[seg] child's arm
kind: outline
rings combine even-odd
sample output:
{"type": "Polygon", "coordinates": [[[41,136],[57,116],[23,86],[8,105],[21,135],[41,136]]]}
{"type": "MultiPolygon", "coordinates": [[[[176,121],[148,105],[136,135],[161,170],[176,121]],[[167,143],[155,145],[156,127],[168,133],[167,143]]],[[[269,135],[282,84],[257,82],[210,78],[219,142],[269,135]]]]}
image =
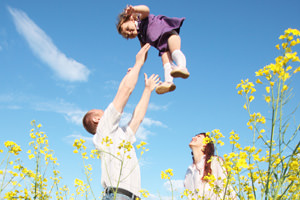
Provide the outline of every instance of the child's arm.
{"type": "Polygon", "coordinates": [[[129,15],[131,15],[135,13],[138,14],[140,14],[140,20],[145,19],[150,14],[150,10],[149,7],[148,7],[145,5],[141,5],[133,6],[129,5],[125,10],[125,13],[129,15]]]}

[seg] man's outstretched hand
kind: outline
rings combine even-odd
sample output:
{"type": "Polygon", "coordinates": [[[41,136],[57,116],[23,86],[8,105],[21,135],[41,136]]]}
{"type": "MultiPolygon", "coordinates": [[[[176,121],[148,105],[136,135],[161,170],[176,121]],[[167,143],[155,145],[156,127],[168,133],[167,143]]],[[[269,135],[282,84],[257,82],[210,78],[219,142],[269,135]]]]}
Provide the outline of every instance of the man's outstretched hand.
{"type": "Polygon", "coordinates": [[[151,92],[158,86],[160,79],[158,75],[153,74],[148,78],[147,74],[145,73],[144,72],[145,82],[145,88],[148,87],[149,87],[149,88],[151,92]]]}
{"type": "Polygon", "coordinates": [[[141,47],[140,51],[137,53],[136,58],[136,64],[141,66],[143,65],[145,61],[146,55],[151,46],[149,43],[147,43],[142,47],[141,47]]]}

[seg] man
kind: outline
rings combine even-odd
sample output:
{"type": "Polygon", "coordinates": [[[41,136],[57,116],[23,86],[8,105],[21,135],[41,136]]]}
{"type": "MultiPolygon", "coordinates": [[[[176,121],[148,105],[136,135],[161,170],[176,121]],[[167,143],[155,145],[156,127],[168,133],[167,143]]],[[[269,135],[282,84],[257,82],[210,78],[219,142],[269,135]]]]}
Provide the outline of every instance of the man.
{"type": "Polygon", "coordinates": [[[139,198],[141,187],[140,169],[135,151],[131,144],[136,141],[135,134],[146,113],[152,91],[155,89],[159,81],[158,75],[153,75],[148,78],[145,73],[145,88],[141,98],[135,109],[131,120],[126,127],[119,127],[120,118],[124,108],[137,82],[140,70],[145,60],[145,56],[151,45],[145,44],[141,49],[136,56],[136,61],[134,67],[129,70],[121,82],[118,90],[113,102],[109,105],[105,111],[96,109],[91,110],[87,112],[83,119],[83,125],[87,131],[94,135],[93,142],[97,149],[101,151],[101,169],[102,173],[101,182],[103,187],[105,188],[104,195],[105,200],[115,199],[130,200],[139,198]]]}

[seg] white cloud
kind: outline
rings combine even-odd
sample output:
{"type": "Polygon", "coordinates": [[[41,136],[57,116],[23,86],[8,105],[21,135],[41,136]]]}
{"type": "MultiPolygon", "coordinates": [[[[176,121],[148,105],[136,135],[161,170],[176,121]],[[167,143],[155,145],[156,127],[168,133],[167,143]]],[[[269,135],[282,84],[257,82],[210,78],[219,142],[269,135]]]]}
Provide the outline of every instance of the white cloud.
{"type": "Polygon", "coordinates": [[[169,196],[164,196],[158,195],[160,196],[156,195],[150,194],[148,198],[146,199],[149,200],[158,200],[156,199],[165,200],[181,200],[182,198],[175,196],[172,197],[171,195],[169,196]]]}
{"type": "Polygon", "coordinates": [[[113,90],[117,90],[119,86],[120,82],[115,80],[108,80],[110,81],[105,81],[105,85],[104,88],[106,89],[113,90]]]}
{"type": "Polygon", "coordinates": [[[53,101],[41,102],[36,102],[32,104],[34,109],[36,110],[43,111],[50,111],[63,114],[64,115],[66,120],[76,124],[79,125],[83,124],[82,123],[82,119],[84,115],[86,112],[80,109],[76,106],[73,104],[66,102],[62,99],[57,99],[53,101]]]}
{"type": "MultiPolygon", "coordinates": [[[[184,181],[182,180],[171,180],[173,189],[173,191],[183,191],[184,189],[184,181]]],[[[164,187],[169,191],[172,191],[170,186],[170,182],[168,181],[164,183],[164,187]]]]}
{"type": "Polygon", "coordinates": [[[146,129],[143,125],[144,124],[141,124],[136,134],[136,138],[139,140],[146,141],[148,138],[148,136],[153,134],[152,132],[146,129]]]}
{"type": "Polygon", "coordinates": [[[79,108],[75,105],[71,103],[69,103],[62,99],[46,100],[36,96],[31,96],[20,94],[1,94],[0,97],[0,103],[1,101],[0,109],[7,109],[14,110],[18,109],[27,108],[39,111],[53,112],[62,114],[68,122],[69,121],[74,124],[81,125],[82,123],[82,119],[86,111],[83,110],[79,108]]]}
{"type": "Polygon", "coordinates": [[[72,121],[70,122],[74,123],[78,125],[81,125],[82,123],[82,119],[85,114],[85,112],[81,110],[77,109],[78,110],[70,111],[65,112],[66,117],[64,117],[68,120],[66,121],[72,121]]]}
{"type": "MultiPolygon", "coordinates": [[[[136,132],[136,137],[139,141],[140,140],[146,141],[149,135],[155,134],[146,128],[146,127],[155,126],[162,127],[166,128],[167,126],[162,123],[162,122],[154,120],[150,118],[145,117],[143,121],[138,129],[137,134],[136,132]]],[[[133,114],[124,112],[122,115],[121,121],[120,122],[120,126],[125,126],[130,120],[133,114]]]]}
{"type": "Polygon", "coordinates": [[[169,105],[160,106],[153,103],[149,103],[148,109],[150,110],[159,111],[163,110],[167,110],[167,109],[169,105]]]}
{"type": "MultiPolygon", "coordinates": [[[[17,109],[28,108],[39,111],[52,112],[58,113],[63,115],[66,120],[77,125],[81,126],[83,117],[87,111],[81,109],[74,104],[67,102],[63,99],[58,98],[53,100],[46,100],[36,96],[29,96],[21,94],[2,94],[0,97],[0,102],[2,102],[0,109],[4,108],[9,109],[17,109]]],[[[161,122],[147,117],[145,117],[138,130],[136,134],[137,139],[140,140],[146,141],[149,135],[155,134],[149,130],[152,127],[160,127],[167,128],[167,126],[161,122]]],[[[124,112],[121,117],[120,126],[124,126],[129,123],[130,119],[131,119],[132,115],[131,113],[124,112]]]]}
{"type": "Polygon", "coordinates": [[[13,96],[10,94],[1,94],[0,97],[0,102],[10,102],[14,100],[13,96]]]}
{"type": "Polygon", "coordinates": [[[69,81],[87,81],[90,72],[88,68],[82,64],[71,58],[69,58],[56,47],[49,36],[32,21],[27,15],[27,14],[20,10],[8,7],[8,9],[13,18],[14,22],[19,33],[25,38],[29,45],[31,49],[37,56],[40,59],[44,62],[55,72],[57,76],[64,80],[69,81]]]}
{"type": "Polygon", "coordinates": [[[161,122],[156,120],[155,120],[145,117],[142,123],[143,125],[148,126],[154,126],[152,125],[156,126],[166,128],[168,127],[161,122]]]}

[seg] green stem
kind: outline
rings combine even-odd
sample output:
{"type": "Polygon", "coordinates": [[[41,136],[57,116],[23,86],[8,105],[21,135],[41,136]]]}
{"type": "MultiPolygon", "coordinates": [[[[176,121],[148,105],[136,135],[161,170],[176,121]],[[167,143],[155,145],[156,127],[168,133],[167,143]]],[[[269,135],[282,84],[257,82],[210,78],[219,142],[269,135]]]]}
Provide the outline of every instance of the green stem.
{"type": "Polygon", "coordinates": [[[174,199],[173,196],[173,188],[172,183],[170,178],[169,180],[170,184],[172,193],[172,200],[174,199]]]}
{"type": "Polygon", "coordinates": [[[2,192],[4,188],[3,189],[3,185],[4,183],[7,170],[7,168],[10,156],[10,153],[8,153],[6,154],[7,158],[6,160],[7,160],[5,168],[4,173],[2,180],[0,190],[0,194],[2,192]]]}
{"type": "Polygon", "coordinates": [[[83,164],[84,168],[87,181],[88,184],[90,188],[88,189],[90,190],[92,194],[94,199],[96,199],[96,198],[92,189],[91,183],[90,182],[88,173],[89,173],[85,166],[85,163],[84,158],[82,158],[83,162],[83,164]]]}
{"type": "MultiPolygon", "coordinates": [[[[273,139],[275,130],[275,126],[277,117],[278,105],[279,105],[280,95],[277,95],[277,97],[275,105],[274,104],[274,93],[272,88],[272,120],[271,135],[269,149],[269,160],[268,165],[267,180],[265,194],[265,200],[267,200],[269,193],[269,185],[270,179],[272,172],[271,174],[272,161],[272,157],[273,139]]],[[[280,94],[281,82],[279,81],[277,90],[277,94],[280,94]]]]}

